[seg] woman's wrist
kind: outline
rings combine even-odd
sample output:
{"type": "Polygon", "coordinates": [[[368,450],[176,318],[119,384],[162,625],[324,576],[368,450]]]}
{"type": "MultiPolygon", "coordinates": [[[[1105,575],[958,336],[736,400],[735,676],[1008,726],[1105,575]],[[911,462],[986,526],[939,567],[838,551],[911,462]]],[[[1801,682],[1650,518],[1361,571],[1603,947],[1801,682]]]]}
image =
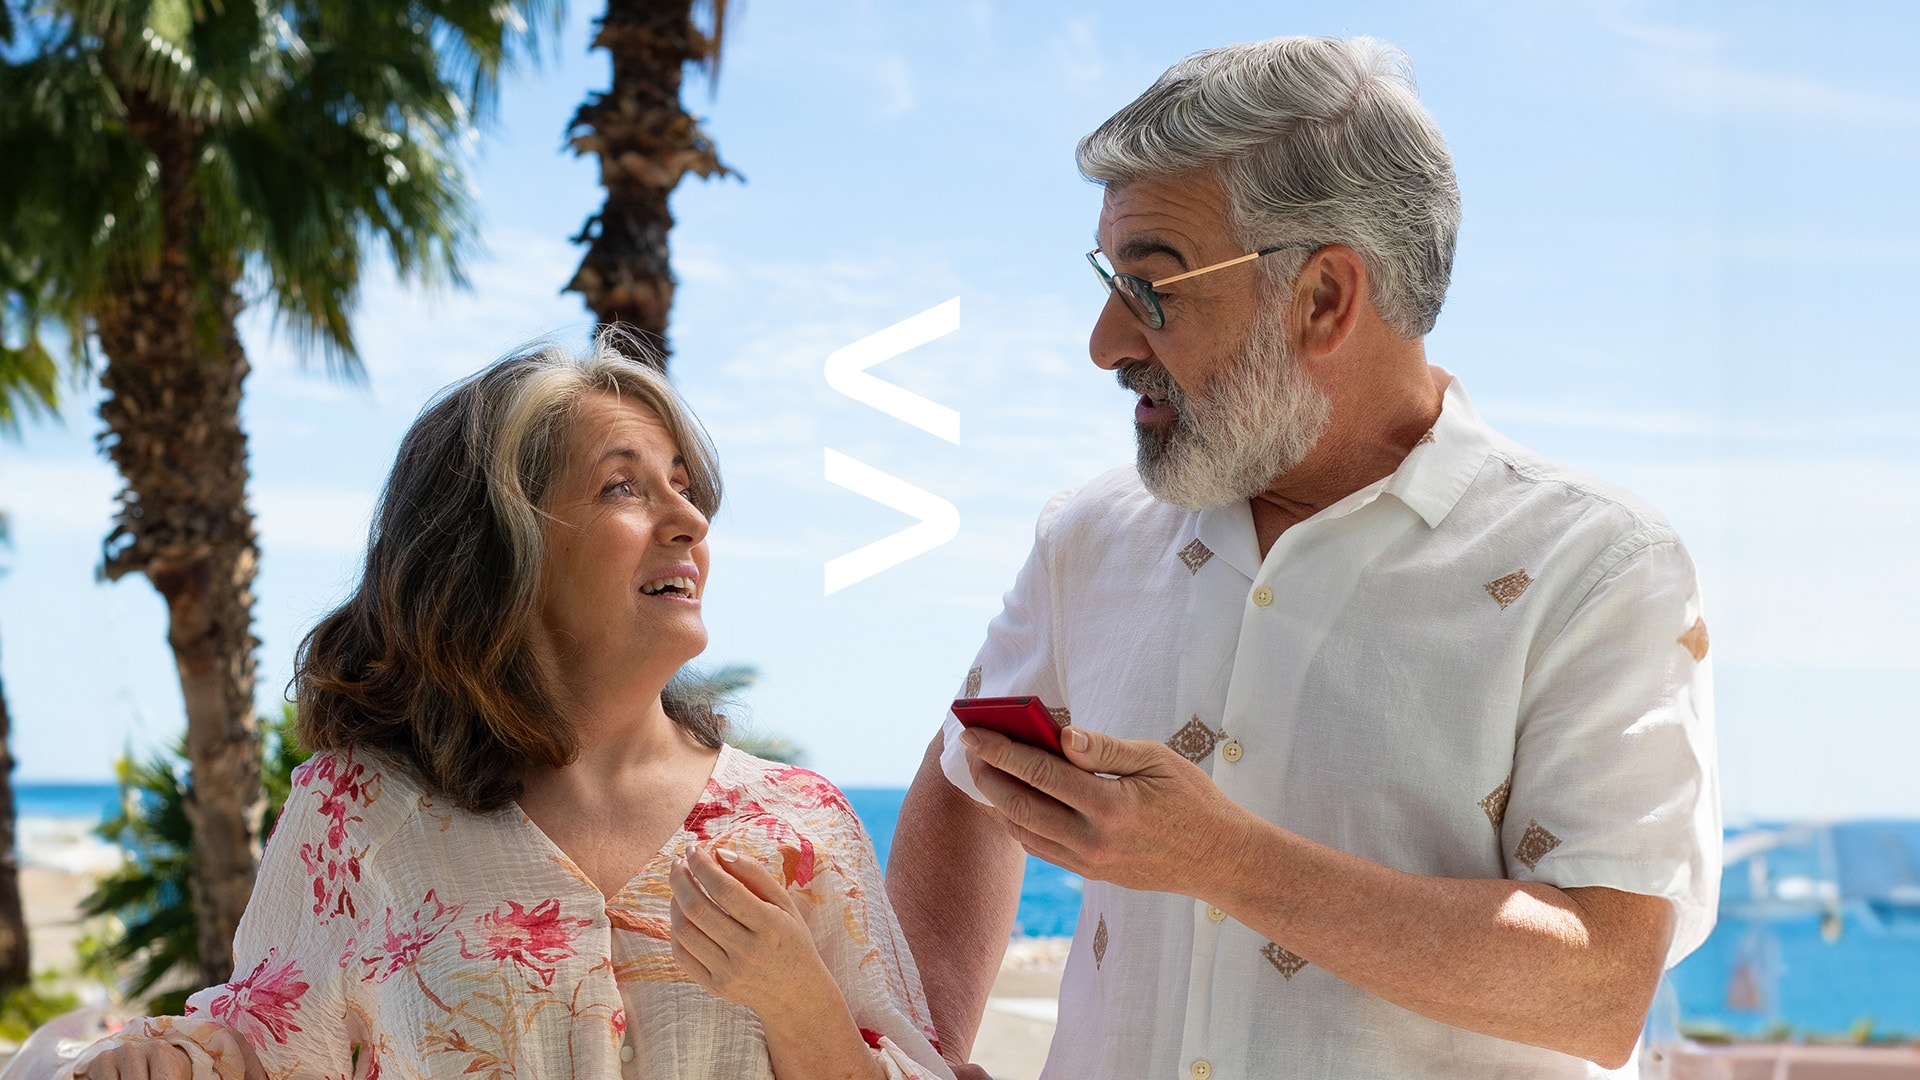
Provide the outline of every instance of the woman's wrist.
{"type": "Polygon", "coordinates": [[[883,1074],[870,1054],[865,1037],[853,1018],[842,993],[823,965],[819,965],[820,978],[816,986],[811,979],[804,991],[784,996],[783,1002],[758,1010],[776,1080],[825,1076],[879,1079],[883,1074]]]}

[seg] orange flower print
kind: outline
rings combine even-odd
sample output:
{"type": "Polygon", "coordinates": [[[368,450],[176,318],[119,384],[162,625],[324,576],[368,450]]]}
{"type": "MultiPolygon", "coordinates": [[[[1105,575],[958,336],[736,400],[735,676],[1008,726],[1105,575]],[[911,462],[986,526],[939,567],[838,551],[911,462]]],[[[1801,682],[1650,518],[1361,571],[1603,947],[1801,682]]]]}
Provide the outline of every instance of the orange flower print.
{"type": "Polygon", "coordinates": [[[211,1000],[210,1011],[213,1017],[238,1032],[258,1049],[264,1049],[270,1036],[274,1042],[284,1044],[289,1034],[303,1030],[293,1019],[293,1013],[300,1009],[299,1000],[309,988],[309,984],[299,979],[301,972],[292,958],[279,962],[276,949],[270,949],[268,954],[244,979],[227,984],[225,991],[211,1000]]]}
{"type": "Polygon", "coordinates": [[[549,898],[530,910],[513,901],[480,916],[475,922],[475,936],[484,938],[476,948],[463,932],[456,932],[461,942],[461,955],[468,959],[491,959],[497,962],[511,961],[539,977],[542,985],[551,986],[557,963],[576,954],[572,944],[580,929],[591,924],[591,919],[561,917],[557,898],[549,898]]]}
{"type": "Polygon", "coordinates": [[[385,930],[383,939],[360,957],[363,968],[362,981],[384,982],[413,963],[423,949],[457,919],[464,905],[448,905],[437,899],[436,890],[429,890],[420,904],[396,926],[394,912],[390,907],[385,911],[385,930]]]}

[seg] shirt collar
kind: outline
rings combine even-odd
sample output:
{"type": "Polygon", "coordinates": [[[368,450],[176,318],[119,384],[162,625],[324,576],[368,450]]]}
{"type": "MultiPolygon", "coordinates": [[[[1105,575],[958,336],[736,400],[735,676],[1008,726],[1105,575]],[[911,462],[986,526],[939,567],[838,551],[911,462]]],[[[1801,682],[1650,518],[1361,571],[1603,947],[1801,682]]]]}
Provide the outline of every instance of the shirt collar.
{"type": "Polygon", "coordinates": [[[1457,504],[1483,466],[1492,447],[1491,433],[1474,409],[1459,379],[1435,368],[1449,382],[1443,394],[1442,410],[1428,437],[1424,436],[1387,480],[1383,493],[1393,495],[1419,515],[1430,528],[1438,526],[1457,504]]]}
{"type": "MultiPolygon", "coordinates": [[[[1429,528],[1436,527],[1446,518],[1478,474],[1492,446],[1489,431],[1472,406],[1459,379],[1435,367],[1449,383],[1443,393],[1442,410],[1430,433],[1431,439],[1423,437],[1392,474],[1335,504],[1335,508],[1355,501],[1370,502],[1380,494],[1391,494],[1419,515],[1429,528]]],[[[1248,500],[1237,500],[1230,504],[1197,512],[1196,533],[1209,550],[1249,579],[1257,578],[1261,563],[1248,500]]],[[[1348,504],[1346,511],[1359,508],[1348,504]]]]}

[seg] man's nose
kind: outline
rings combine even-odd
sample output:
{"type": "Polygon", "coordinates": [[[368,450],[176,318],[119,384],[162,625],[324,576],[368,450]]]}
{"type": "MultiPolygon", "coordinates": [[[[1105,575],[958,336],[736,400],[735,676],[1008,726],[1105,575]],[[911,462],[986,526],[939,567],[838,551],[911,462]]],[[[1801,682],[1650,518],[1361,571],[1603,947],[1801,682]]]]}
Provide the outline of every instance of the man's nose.
{"type": "Polygon", "coordinates": [[[1152,359],[1153,354],[1145,335],[1145,328],[1113,291],[1109,290],[1106,303],[1099,312],[1089,339],[1089,350],[1092,361],[1101,369],[1111,371],[1123,366],[1152,359]]]}

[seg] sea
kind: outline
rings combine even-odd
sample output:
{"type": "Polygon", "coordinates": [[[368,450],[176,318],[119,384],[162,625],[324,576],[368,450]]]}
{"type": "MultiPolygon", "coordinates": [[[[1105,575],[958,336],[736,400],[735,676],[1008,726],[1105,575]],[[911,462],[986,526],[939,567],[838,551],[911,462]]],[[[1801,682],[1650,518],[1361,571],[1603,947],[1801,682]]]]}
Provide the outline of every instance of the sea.
{"type": "MultiPolygon", "coordinates": [[[[1663,1027],[1741,1035],[1920,1037],[1920,821],[1881,821],[1809,826],[1788,824],[1728,831],[1728,854],[1761,850],[1730,866],[1723,883],[1721,916],[1708,941],[1669,973],[1653,1021],[1663,1027]]],[[[92,829],[119,807],[119,792],[113,785],[78,783],[19,783],[15,785],[22,863],[74,872],[98,872],[119,864],[120,850],[92,835],[92,829]]],[[[1016,933],[1029,937],[1070,936],[1077,924],[1083,885],[1077,876],[1029,856],[1016,921],[1016,933]]],[[[884,865],[906,789],[849,787],[845,793],[866,825],[884,865]]]]}

